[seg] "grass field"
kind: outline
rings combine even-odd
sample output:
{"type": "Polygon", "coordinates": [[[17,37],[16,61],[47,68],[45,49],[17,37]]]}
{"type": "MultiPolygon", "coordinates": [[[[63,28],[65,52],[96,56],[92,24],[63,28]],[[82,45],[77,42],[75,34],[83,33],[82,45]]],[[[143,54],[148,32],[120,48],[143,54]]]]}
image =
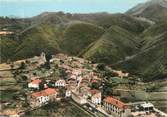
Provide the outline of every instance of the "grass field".
{"type": "Polygon", "coordinates": [[[53,103],[45,106],[39,109],[29,112],[27,112],[25,116],[33,117],[35,116],[46,117],[44,116],[60,117],[90,117],[90,115],[89,115],[82,110],[81,110],[75,106],[67,102],[63,103],[63,102],[59,103],[53,103]]]}
{"type": "Polygon", "coordinates": [[[9,69],[11,68],[9,64],[3,63],[4,64],[0,64],[0,70],[9,69]]]}
{"type": "Polygon", "coordinates": [[[16,80],[13,78],[1,78],[0,81],[0,86],[3,86],[12,84],[16,84],[16,80]]]}
{"type": "Polygon", "coordinates": [[[13,100],[13,97],[16,96],[16,90],[3,90],[5,91],[0,91],[1,99],[3,101],[9,101],[13,100]]]}

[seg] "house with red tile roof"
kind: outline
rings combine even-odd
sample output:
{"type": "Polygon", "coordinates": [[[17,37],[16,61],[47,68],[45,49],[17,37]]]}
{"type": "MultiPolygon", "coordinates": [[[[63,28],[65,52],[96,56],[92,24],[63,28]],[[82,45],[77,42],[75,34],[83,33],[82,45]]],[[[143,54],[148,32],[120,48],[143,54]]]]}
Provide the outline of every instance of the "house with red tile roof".
{"type": "Polygon", "coordinates": [[[109,113],[111,113],[115,115],[115,116],[124,117],[128,117],[126,116],[130,115],[130,110],[126,104],[119,100],[110,96],[108,97],[106,97],[103,102],[104,109],[109,113]]]}
{"type": "Polygon", "coordinates": [[[92,81],[91,79],[91,83],[97,83],[98,81],[93,79],[92,81]]]}
{"type": "Polygon", "coordinates": [[[39,92],[35,92],[31,94],[29,100],[30,98],[30,106],[33,107],[39,107],[43,105],[48,104],[49,101],[55,101],[56,98],[58,93],[58,90],[52,88],[48,88],[48,89],[43,90],[39,92]]]}
{"type": "Polygon", "coordinates": [[[39,85],[42,81],[40,79],[36,79],[34,80],[29,83],[28,84],[28,88],[32,88],[39,89],[39,85]]]}

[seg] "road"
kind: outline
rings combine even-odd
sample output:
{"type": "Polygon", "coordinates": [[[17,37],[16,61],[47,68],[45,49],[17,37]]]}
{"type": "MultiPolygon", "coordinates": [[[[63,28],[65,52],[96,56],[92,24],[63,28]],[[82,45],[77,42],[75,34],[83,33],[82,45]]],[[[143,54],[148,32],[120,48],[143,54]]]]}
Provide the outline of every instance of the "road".
{"type": "Polygon", "coordinates": [[[70,101],[69,103],[77,107],[86,113],[90,115],[91,113],[91,116],[96,117],[96,115],[92,112],[88,110],[84,109],[86,108],[80,107],[82,106],[73,101],[70,101]]]}
{"type": "Polygon", "coordinates": [[[105,116],[109,117],[113,117],[113,116],[109,114],[105,111],[104,111],[102,107],[98,107],[97,110],[102,113],[106,115],[105,116]]]}
{"type": "Polygon", "coordinates": [[[155,108],[154,110],[157,112],[159,112],[162,116],[167,117],[167,114],[155,108]]]}
{"type": "Polygon", "coordinates": [[[76,106],[85,112],[92,115],[94,117],[99,117],[99,114],[104,117],[112,117],[114,116],[110,115],[103,110],[102,107],[97,107],[97,108],[90,106],[92,108],[97,111],[93,112],[92,113],[93,109],[92,111],[88,108],[90,107],[85,108],[81,107],[83,106],[76,103],[77,102],[70,101],[69,103],[74,105],[75,106],[76,106]]]}
{"type": "Polygon", "coordinates": [[[95,107],[90,105],[92,105],[92,104],[90,100],[87,100],[89,105],[97,111],[102,114],[106,117],[113,117],[113,116],[109,114],[105,111],[104,110],[101,106],[95,107]]]}

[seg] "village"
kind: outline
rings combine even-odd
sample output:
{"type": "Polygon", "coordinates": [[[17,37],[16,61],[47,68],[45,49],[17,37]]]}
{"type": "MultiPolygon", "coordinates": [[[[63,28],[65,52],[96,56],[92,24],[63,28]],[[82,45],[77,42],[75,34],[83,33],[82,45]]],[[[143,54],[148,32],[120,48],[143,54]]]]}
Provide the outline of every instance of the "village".
{"type": "MultiPolygon", "coordinates": [[[[98,116],[98,113],[100,113],[104,116],[113,117],[137,117],[141,116],[146,117],[166,117],[166,114],[162,112],[155,108],[153,104],[145,101],[141,102],[125,103],[118,97],[110,93],[111,88],[108,92],[105,86],[106,86],[107,79],[103,73],[99,72],[104,69],[110,70],[110,76],[116,76],[120,79],[125,79],[129,77],[129,73],[119,70],[115,70],[110,66],[105,66],[102,64],[97,64],[85,59],[77,57],[67,55],[62,53],[54,55],[48,57],[42,52],[40,56],[36,56],[32,58],[17,61],[12,63],[10,69],[13,69],[13,73],[15,78],[25,81],[27,85],[25,94],[28,105],[28,109],[36,109],[53,102],[61,102],[62,99],[68,100],[72,100],[82,108],[92,114],[92,116],[98,116]]],[[[23,110],[14,115],[20,116],[24,116],[24,110],[23,110]]],[[[135,85],[134,81],[130,83],[135,85]]]]}

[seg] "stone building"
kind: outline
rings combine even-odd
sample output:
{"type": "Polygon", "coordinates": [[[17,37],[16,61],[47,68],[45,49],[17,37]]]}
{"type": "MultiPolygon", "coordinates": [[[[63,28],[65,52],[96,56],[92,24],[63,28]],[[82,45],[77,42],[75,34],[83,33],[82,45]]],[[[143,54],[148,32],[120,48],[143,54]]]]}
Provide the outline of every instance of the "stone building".
{"type": "Polygon", "coordinates": [[[119,100],[116,99],[110,96],[111,97],[106,97],[103,102],[103,106],[106,111],[111,114],[113,114],[118,117],[126,117],[130,115],[130,110],[127,105],[119,100]]]}

